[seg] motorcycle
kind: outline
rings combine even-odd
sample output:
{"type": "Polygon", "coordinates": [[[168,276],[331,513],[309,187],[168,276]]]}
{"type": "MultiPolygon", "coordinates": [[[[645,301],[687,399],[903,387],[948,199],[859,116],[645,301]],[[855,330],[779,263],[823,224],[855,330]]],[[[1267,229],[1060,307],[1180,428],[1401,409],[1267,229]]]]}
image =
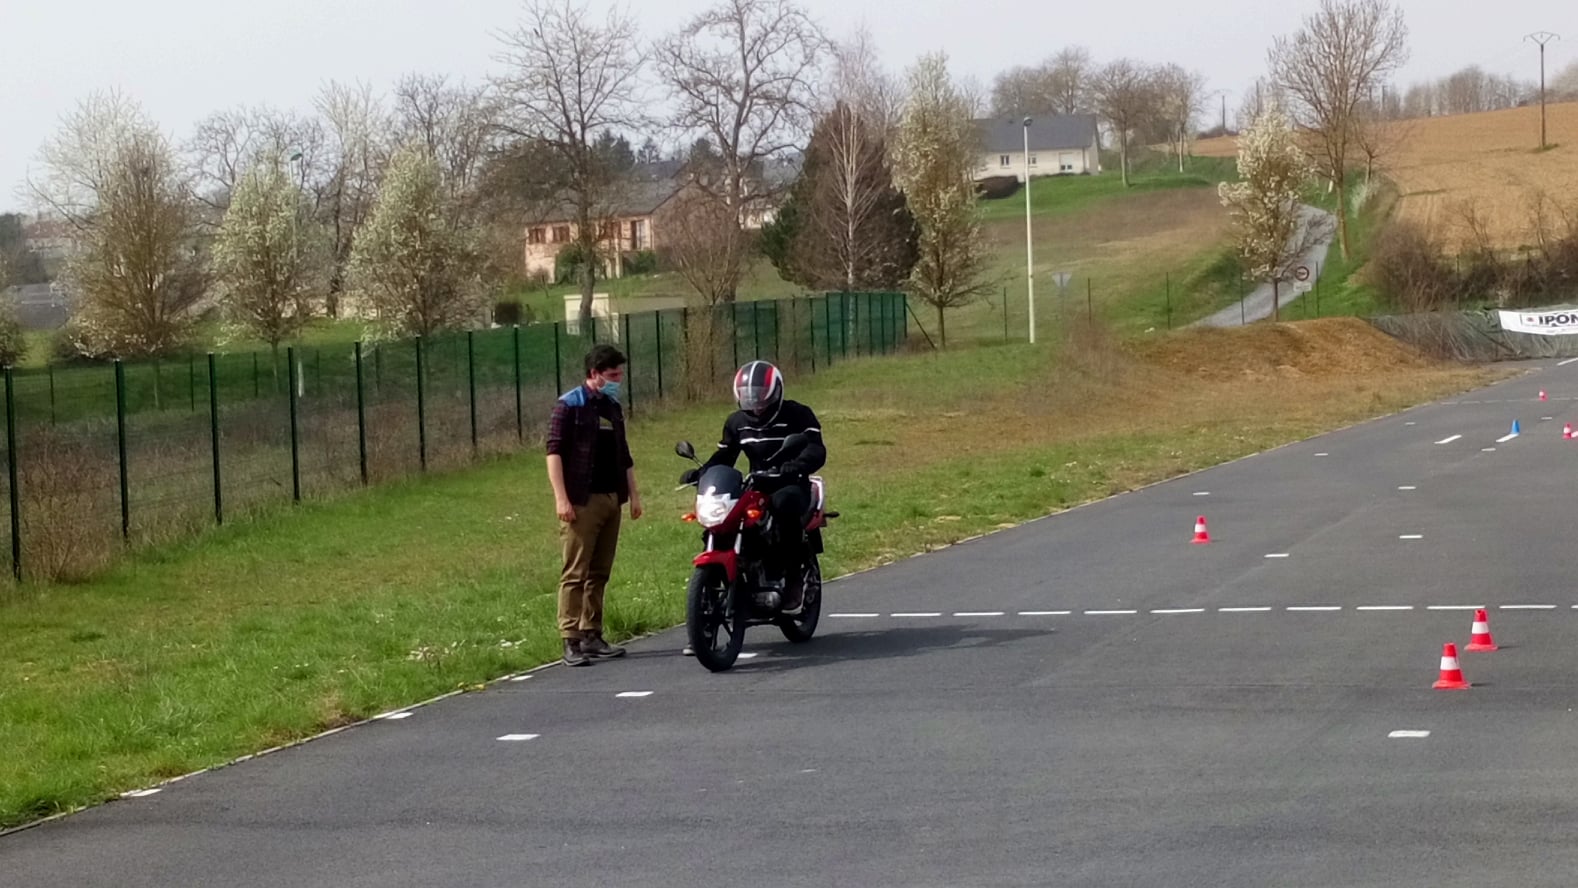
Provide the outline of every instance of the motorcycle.
{"type": "MultiPolygon", "coordinates": [[[[792,613],[783,609],[781,600],[769,605],[758,600],[763,584],[763,562],[775,533],[768,495],[759,488],[782,476],[770,471],[743,474],[732,466],[716,465],[704,470],[694,484],[697,490],[694,510],[682,519],[700,524],[705,549],[695,557],[687,591],[686,623],[689,646],[700,663],[714,673],[730,669],[738,658],[748,626],[776,625],[791,643],[805,643],[812,639],[820,616],[822,583],[818,556],[823,552],[822,531],[839,513],[825,510],[826,490],[822,477],[810,475],[811,505],[799,541],[806,560],[798,572],[803,594],[799,608],[792,613]]],[[[773,459],[799,450],[808,442],[803,435],[790,435],[773,459]]],[[[677,442],[675,453],[700,465],[690,441],[677,442]]]]}

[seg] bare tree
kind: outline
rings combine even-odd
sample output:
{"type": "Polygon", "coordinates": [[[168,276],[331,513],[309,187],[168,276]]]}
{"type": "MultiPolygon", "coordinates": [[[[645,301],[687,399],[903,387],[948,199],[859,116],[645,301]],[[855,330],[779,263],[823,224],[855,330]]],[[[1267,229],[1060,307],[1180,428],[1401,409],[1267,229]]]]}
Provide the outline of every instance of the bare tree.
{"type": "Polygon", "coordinates": [[[884,68],[879,51],[869,30],[862,26],[850,39],[837,43],[833,49],[833,69],[828,99],[822,113],[829,113],[840,104],[846,104],[865,120],[876,127],[883,138],[890,137],[902,113],[903,95],[902,83],[884,68]]]}
{"type": "Polygon", "coordinates": [[[1343,257],[1351,255],[1348,222],[1347,167],[1354,144],[1354,120],[1357,109],[1370,91],[1407,60],[1406,27],[1401,10],[1392,8],[1388,0],[1321,0],[1320,10],[1306,18],[1303,27],[1292,36],[1276,38],[1268,59],[1274,77],[1293,99],[1294,117],[1312,136],[1315,154],[1338,196],[1338,239],[1343,257]]]}
{"type": "Polygon", "coordinates": [[[1578,60],[1567,65],[1550,80],[1548,87],[1548,95],[1559,100],[1567,100],[1578,99],[1578,60]]]}
{"type": "Polygon", "coordinates": [[[357,233],[369,215],[392,150],[386,137],[391,128],[386,109],[367,85],[350,87],[332,81],[317,98],[317,107],[325,122],[326,135],[318,209],[331,238],[332,264],[325,307],[329,316],[337,318],[340,294],[345,290],[347,268],[357,233]]]}
{"type": "Polygon", "coordinates": [[[602,22],[594,21],[586,8],[572,6],[570,0],[528,0],[522,23],[501,39],[507,48],[500,58],[510,69],[496,82],[504,99],[503,128],[515,137],[536,140],[553,151],[565,176],[557,195],[574,220],[574,242],[578,249],[581,290],[580,323],[590,321],[599,259],[603,251],[603,230],[618,178],[595,145],[600,132],[635,127],[640,117],[642,71],[646,61],[635,19],[611,9],[602,22]]]}
{"type": "Polygon", "coordinates": [[[1122,180],[1126,188],[1130,182],[1129,143],[1134,131],[1158,112],[1158,94],[1153,73],[1144,66],[1127,59],[1119,59],[1104,66],[1095,73],[1092,79],[1093,96],[1099,113],[1108,121],[1118,139],[1122,180]]]}
{"type": "Polygon", "coordinates": [[[1202,109],[1205,98],[1205,77],[1197,72],[1188,71],[1178,64],[1170,64],[1158,70],[1154,75],[1159,117],[1164,123],[1170,144],[1177,157],[1179,171],[1184,172],[1186,159],[1193,139],[1195,119],[1202,109]]]}
{"type": "Polygon", "coordinates": [[[1323,237],[1320,214],[1309,212],[1298,200],[1313,168],[1297,143],[1290,121],[1279,107],[1272,105],[1256,118],[1252,126],[1239,138],[1238,164],[1240,180],[1218,186],[1222,203],[1230,209],[1239,257],[1250,278],[1273,283],[1273,319],[1279,318],[1280,285],[1291,277],[1297,262],[1323,237]]]}
{"type": "Polygon", "coordinates": [[[717,193],[695,186],[683,188],[666,206],[661,219],[670,263],[708,307],[732,301],[744,274],[744,258],[749,241],[739,225],[737,212],[717,193]]]}
{"type": "Polygon", "coordinates": [[[1385,107],[1369,102],[1360,104],[1356,110],[1353,123],[1354,148],[1359,157],[1363,158],[1365,164],[1364,183],[1368,186],[1376,172],[1385,168],[1386,159],[1404,145],[1413,134],[1413,129],[1408,122],[1398,117],[1388,117],[1385,107]]]}
{"type": "Polygon", "coordinates": [[[184,147],[194,195],[209,211],[205,220],[210,226],[217,226],[219,216],[228,208],[230,199],[245,171],[263,157],[275,157],[287,162],[287,174],[297,188],[309,195],[309,202],[315,209],[322,192],[322,165],[326,138],[321,120],[261,106],[254,108],[238,107],[216,112],[200,120],[184,147]]]}
{"type": "Polygon", "coordinates": [[[1081,47],[1069,47],[1059,51],[1047,64],[1049,89],[1053,102],[1049,107],[1055,112],[1070,115],[1089,109],[1090,76],[1094,67],[1089,52],[1081,47]]]}
{"type": "Polygon", "coordinates": [[[949,76],[946,54],[936,53],[923,56],[909,72],[908,99],[893,151],[896,177],[919,227],[918,258],[910,279],[910,288],[936,310],[941,342],[946,346],[946,310],[970,304],[995,284],[988,276],[989,254],[983,241],[972,173],[979,157],[978,137],[965,97],[949,76]]]}
{"type": "Polygon", "coordinates": [[[91,214],[85,217],[84,249],[69,260],[64,278],[78,301],[72,325],[76,349],[90,356],[145,357],[168,353],[186,342],[195,322],[195,308],[206,293],[207,281],[197,241],[195,204],[175,166],[173,153],[161,134],[153,131],[123,131],[100,172],[91,214]]]}
{"type": "MultiPolygon", "coordinates": [[[[656,49],[658,69],[676,105],[673,127],[686,135],[705,137],[716,151],[716,175],[697,178],[696,183],[734,211],[737,226],[743,230],[776,200],[784,188],[764,175],[772,164],[795,151],[809,131],[817,94],[816,77],[828,44],[819,27],[793,0],[719,0],[717,5],[691,19],[683,28],[663,39],[656,49]]],[[[743,251],[727,250],[724,255],[745,259],[743,251]]]]}
{"type": "Polygon", "coordinates": [[[459,209],[468,210],[472,207],[480,170],[496,135],[495,107],[485,88],[450,82],[446,74],[412,74],[404,75],[396,86],[394,114],[396,129],[401,142],[414,141],[425,146],[439,162],[447,190],[459,209]]]}

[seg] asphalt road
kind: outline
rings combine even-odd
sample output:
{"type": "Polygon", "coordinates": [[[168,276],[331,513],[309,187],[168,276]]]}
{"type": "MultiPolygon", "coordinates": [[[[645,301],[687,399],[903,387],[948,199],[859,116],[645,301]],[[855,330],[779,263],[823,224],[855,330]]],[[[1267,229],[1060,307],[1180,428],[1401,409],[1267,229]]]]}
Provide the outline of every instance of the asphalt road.
{"type": "MultiPolygon", "coordinates": [[[[1284,311],[1303,296],[1295,290],[1295,284],[1290,281],[1275,287],[1270,283],[1259,284],[1245,295],[1243,299],[1202,319],[1190,326],[1235,327],[1272,317],[1277,310],[1284,311]]],[[[1300,258],[1299,264],[1311,269],[1311,284],[1317,279],[1335,233],[1335,217],[1330,213],[1306,204],[1302,218],[1306,230],[1312,219],[1321,219],[1323,226],[1316,239],[1300,258]]]]}
{"type": "Polygon", "coordinates": [[[1323,436],[829,584],[822,632],[809,646],[789,646],[774,630],[754,629],[736,671],[715,676],[681,655],[678,631],[636,643],[627,659],[582,669],[553,668],[354,729],[0,838],[0,885],[149,886],[857,885],[868,886],[1569,886],[1577,873],[1578,605],[1573,551],[1578,442],[1561,440],[1562,422],[1578,422],[1578,366],[1546,365],[1486,391],[1323,436]],[[1502,651],[1461,654],[1470,691],[1433,691],[1443,641],[1467,646],[1473,607],[1483,605],[1502,651]],[[1196,515],[1207,516],[1212,545],[1190,545],[1196,515]],[[1522,436],[1498,443],[1518,418],[1522,436]]]}

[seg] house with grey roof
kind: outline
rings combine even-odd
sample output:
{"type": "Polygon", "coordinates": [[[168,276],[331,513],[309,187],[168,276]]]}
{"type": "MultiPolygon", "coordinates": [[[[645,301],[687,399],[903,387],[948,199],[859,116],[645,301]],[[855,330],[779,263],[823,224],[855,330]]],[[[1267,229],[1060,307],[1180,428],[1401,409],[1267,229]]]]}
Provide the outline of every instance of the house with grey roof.
{"type": "Polygon", "coordinates": [[[1057,175],[1097,174],[1101,172],[1099,128],[1096,114],[1043,114],[1031,116],[1028,131],[1029,154],[1025,152],[1026,128],[1022,117],[981,119],[974,121],[980,141],[981,157],[974,174],[975,181],[998,176],[1012,176],[1023,181],[1027,170],[1030,177],[1057,175]]]}

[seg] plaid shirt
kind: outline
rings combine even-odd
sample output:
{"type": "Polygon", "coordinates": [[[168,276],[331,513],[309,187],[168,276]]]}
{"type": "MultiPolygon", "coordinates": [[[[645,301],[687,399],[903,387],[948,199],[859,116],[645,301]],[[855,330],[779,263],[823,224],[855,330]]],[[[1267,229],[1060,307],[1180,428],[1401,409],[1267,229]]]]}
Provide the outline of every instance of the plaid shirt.
{"type": "Polygon", "coordinates": [[[546,441],[547,454],[561,456],[566,494],[573,505],[584,506],[589,500],[599,423],[602,413],[597,402],[602,401],[610,412],[622,471],[618,471],[619,501],[623,505],[629,498],[627,474],[623,470],[633,466],[633,460],[627,443],[625,422],[620,404],[612,399],[598,398],[583,384],[561,396],[555,403],[549,420],[546,441]]]}

